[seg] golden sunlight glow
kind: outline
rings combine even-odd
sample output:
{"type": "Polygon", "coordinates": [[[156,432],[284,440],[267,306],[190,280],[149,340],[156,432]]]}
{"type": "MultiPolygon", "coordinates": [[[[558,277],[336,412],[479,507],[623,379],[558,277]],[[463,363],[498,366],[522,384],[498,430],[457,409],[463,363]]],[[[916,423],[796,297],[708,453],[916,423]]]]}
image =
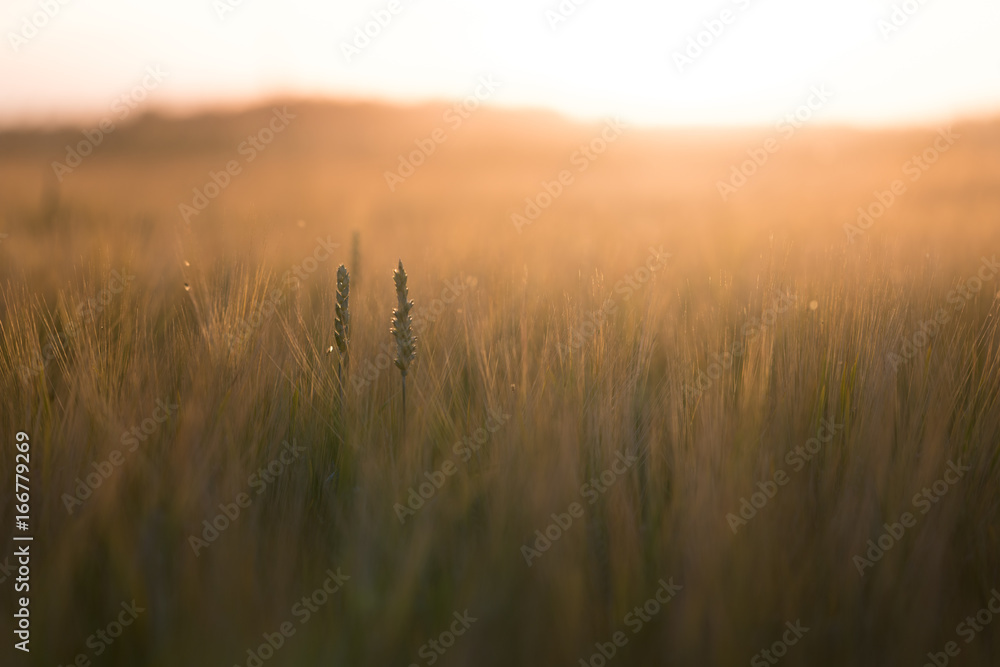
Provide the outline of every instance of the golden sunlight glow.
{"type": "Polygon", "coordinates": [[[818,122],[885,123],[922,122],[993,111],[1000,105],[1000,7],[988,0],[904,1],[845,0],[838,3],[806,3],[794,0],[717,0],[713,2],[666,3],[641,0],[512,0],[502,3],[471,3],[454,0],[375,0],[345,4],[305,0],[277,3],[260,0],[179,0],[169,3],[137,3],[127,0],[15,0],[0,10],[2,91],[0,121],[6,123],[102,114],[118,97],[140,83],[148,65],[159,66],[169,74],[142,103],[178,108],[250,101],[284,94],[362,97],[412,101],[468,96],[480,76],[491,75],[501,83],[490,104],[546,107],[584,118],[617,113],[635,122],[654,124],[769,124],[802,103],[813,85],[826,85],[835,94],[817,115],[818,122]]]}

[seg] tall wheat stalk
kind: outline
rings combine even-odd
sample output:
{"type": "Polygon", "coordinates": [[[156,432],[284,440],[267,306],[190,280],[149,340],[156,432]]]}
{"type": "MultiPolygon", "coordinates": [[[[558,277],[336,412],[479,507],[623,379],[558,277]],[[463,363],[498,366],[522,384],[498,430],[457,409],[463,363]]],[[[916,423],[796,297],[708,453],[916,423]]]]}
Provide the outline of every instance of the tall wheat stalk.
{"type": "Polygon", "coordinates": [[[409,313],[415,303],[408,300],[407,277],[400,259],[398,266],[393,275],[398,302],[398,306],[394,311],[391,332],[396,341],[397,347],[397,353],[394,364],[400,369],[402,378],[402,421],[404,434],[406,423],[406,379],[409,368],[416,356],[416,338],[412,332],[412,321],[409,313]]]}
{"type": "Polygon", "coordinates": [[[354,277],[354,280],[356,287],[359,283],[359,279],[361,271],[360,264],[361,264],[360,245],[360,236],[359,231],[355,230],[352,232],[350,270],[354,277]]]}
{"type": "Polygon", "coordinates": [[[350,323],[349,298],[350,288],[350,276],[345,266],[341,264],[338,268],[337,275],[337,290],[335,311],[336,311],[334,336],[336,346],[339,352],[338,373],[339,393],[341,409],[343,410],[344,398],[344,385],[348,378],[349,367],[350,323]]]}

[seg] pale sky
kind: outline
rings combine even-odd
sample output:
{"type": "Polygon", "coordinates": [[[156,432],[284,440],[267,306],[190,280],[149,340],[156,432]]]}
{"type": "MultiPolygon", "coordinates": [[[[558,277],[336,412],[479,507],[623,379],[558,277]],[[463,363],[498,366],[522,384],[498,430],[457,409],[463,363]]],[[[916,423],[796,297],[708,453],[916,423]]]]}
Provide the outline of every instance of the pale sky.
{"type": "Polygon", "coordinates": [[[198,109],[290,95],[315,95],[415,102],[459,98],[474,93],[479,77],[490,76],[500,84],[487,101],[498,106],[550,108],[585,120],[615,114],[638,124],[772,124],[808,100],[812,86],[825,85],[833,97],[816,108],[811,122],[864,124],[935,123],[955,118],[1000,113],[1000,4],[994,0],[704,0],[670,3],[641,0],[350,0],[344,3],[301,0],[5,0],[0,11],[0,125],[98,119],[145,78],[149,92],[135,109],[198,109]],[[679,71],[677,55],[725,10],[728,24],[716,23],[717,36],[703,33],[704,51],[679,71]],[[388,23],[348,60],[343,47],[381,10],[388,23]],[[904,3],[912,12],[891,35],[878,24],[904,3]],[[545,13],[561,6],[576,8],[572,15],[552,27],[545,13]],[[166,73],[159,82],[145,74],[150,66],[166,73]]]}

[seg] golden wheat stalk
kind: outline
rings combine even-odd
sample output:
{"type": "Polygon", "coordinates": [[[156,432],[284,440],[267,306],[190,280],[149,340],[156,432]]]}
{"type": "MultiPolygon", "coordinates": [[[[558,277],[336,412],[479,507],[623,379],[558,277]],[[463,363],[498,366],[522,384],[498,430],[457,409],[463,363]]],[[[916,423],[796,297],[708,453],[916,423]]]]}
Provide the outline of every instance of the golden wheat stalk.
{"type": "Polygon", "coordinates": [[[350,323],[349,298],[350,288],[350,276],[345,266],[341,263],[337,272],[337,293],[336,298],[334,332],[335,343],[339,353],[338,375],[341,404],[343,403],[344,387],[349,369],[350,323]]]}
{"type": "Polygon", "coordinates": [[[400,259],[397,270],[393,274],[398,302],[398,306],[394,311],[391,332],[396,341],[397,349],[395,364],[401,372],[402,380],[402,406],[404,431],[406,416],[406,379],[409,368],[416,356],[416,338],[412,332],[412,321],[409,313],[415,303],[408,300],[407,277],[400,259]]]}

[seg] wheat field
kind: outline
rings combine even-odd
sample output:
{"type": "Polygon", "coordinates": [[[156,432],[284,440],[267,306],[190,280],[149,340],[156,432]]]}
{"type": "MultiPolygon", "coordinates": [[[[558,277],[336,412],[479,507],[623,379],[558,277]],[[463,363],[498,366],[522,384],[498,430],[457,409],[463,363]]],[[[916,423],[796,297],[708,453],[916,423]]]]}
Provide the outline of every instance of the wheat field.
{"type": "MultiPolygon", "coordinates": [[[[767,129],[665,131],[573,123],[545,113],[482,110],[461,125],[400,183],[386,177],[448,113],[436,105],[403,108],[296,101],[246,111],[182,118],[148,115],[110,135],[70,173],[53,173],[79,129],[0,134],[0,356],[4,437],[31,436],[33,665],[765,665],[918,665],[943,658],[957,665],[995,665],[1000,659],[1000,621],[976,613],[1000,602],[1000,264],[1000,122],[902,130],[803,129],[723,200],[719,186],[771,132],[767,129]],[[417,348],[407,379],[405,414],[390,324],[397,303],[392,271],[405,265],[417,348]],[[341,381],[335,331],[338,268],[350,270],[350,361],[341,381]],[[288,124],[249,159],[241,146],[280,113],[288,124]]],[[[14,601],[4,594],[2,626],[11,637],[14,601]]],[[[4,495],[3,526],[13,536],[15,505],[4,495]]],[[[12,452],[0,459],[4,479],[15,475],[12,452]]]]}

